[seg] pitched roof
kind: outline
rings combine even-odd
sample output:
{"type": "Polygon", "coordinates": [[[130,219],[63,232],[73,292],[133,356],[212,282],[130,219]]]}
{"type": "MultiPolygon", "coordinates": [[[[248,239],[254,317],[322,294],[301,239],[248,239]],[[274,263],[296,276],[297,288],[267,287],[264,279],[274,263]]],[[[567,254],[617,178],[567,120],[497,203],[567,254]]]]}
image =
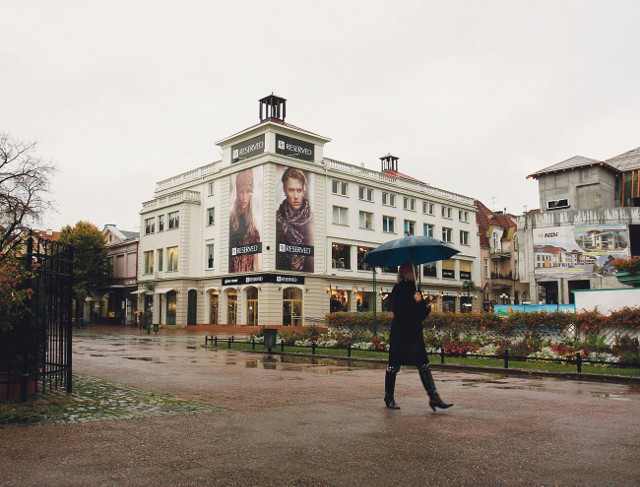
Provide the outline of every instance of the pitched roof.
{"type": "Polygon", "coordinates": [[[639,147],[605,161],[605,163],[617,169],[622,172],[640,169],[640,147],[639,147]]]}
{"type": "Polygon", "coordinates": [[[474,203],[476,207],[476,217],[479,228],[479,232],[480,244],[482,248],[488,248],[490,247],[487,233],[490,227],[500,227],[506,229],[516,227],[516,224],[508,217],[503,214],[496,213],[487,208],[483,203],[476,199],[474,203]]]}
{"type": "Polygon", "coordinates": [[[401,178],[424,185],[425,184],[424,182],[412,177],[398,171],[391,170],[387,170],[382,173],[387,174],[392,176],[401,178]]]}
{"type": "Polygon", "coordinates": [[[527,176],[527,179],[531,178],[538,179],[541,175],[564,171],[581,167],[589,167],[599,165],[606,167],[616,172],[618,172],[616,168],[607,162],[599,161],[581,156],[575,156],[547,167],[533,173],[527,176]]]}

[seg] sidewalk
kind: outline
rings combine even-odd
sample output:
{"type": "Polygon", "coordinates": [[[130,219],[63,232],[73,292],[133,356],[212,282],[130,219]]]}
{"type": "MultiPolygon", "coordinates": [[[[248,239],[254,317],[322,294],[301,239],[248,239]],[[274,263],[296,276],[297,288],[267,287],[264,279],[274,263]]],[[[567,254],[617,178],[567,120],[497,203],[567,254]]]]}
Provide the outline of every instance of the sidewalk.
{"type": "Polygon", "coordinates": [[[157,336],[111,329],[89,329],[77,332],[74,341],[74,372],[151,394],[172,399],[184,409],[167,413],[168,402],[161,400],[161,414],[142,408],[142,413],[125,419],[92,418],[96,421],[0,428],[0,485],[190,485],[259,486],[516,485],[640,485],[638,438],[640,431],[640,390],[637,386],[443,371],[433,372],[442,398],[456,404],[451,410],[431,412],[416,372],[406,367],[399,374],[396,398],[402,409],[394,412],[385,408],[382,400],[384,369],[377,363],[374,368],[337,366],[333,363],[235,351],[203,349],[205,331],[164,331],[157,336]]]}

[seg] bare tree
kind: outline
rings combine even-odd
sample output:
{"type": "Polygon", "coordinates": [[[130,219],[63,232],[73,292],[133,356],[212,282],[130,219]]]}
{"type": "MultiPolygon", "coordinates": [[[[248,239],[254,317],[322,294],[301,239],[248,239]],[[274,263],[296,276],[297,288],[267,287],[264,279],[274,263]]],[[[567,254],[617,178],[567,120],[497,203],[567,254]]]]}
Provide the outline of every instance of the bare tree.
{"type": "Polygon", "coordinates": [[[35,155],[36,142],[24,143],[16,140],[7,134],[0,132],[0,261],[17,246],[18,241],[17,237],[27,229],[29,225],[39,220],[40,216],[47,210],[53,208],[53,203],[48,199],[50,184],[50,179],[57,169],[51,162],[46,162],[35,155]]]}

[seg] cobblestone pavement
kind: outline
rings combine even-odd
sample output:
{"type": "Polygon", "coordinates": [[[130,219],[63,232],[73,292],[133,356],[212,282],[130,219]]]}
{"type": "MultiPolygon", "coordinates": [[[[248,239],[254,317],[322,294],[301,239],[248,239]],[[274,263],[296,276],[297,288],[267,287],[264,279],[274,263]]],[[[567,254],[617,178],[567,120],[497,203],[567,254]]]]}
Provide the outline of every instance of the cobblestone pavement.
{"type": "MultiPolygon", "coordinates": [[[[290,362],[278,356],[235,351],[203,349],[204,334],[163,330],[157,337],[120,329],[90,329],[74,336],[74,371],[82,377],[95,378],[95,390],[104,385],[120,399],[102,405],[119,409],[121,400],[131,398],[131,404],[122,403],[123,417],[110,420],[3,426],[0,431],[0,486],[114,485],[327,486],[347,487],[400,485],[407,486],[603,486],[640,485],[640,441],[640,393],[639,386],[437,370],[433,375],[442,398],[456,405],[445,411],[431,412],[416,371],[404,367],[398,376],[396,398],[402,409],[394,412],[385,408],[382,399],[384,369],[352,367],[314,360],[290,362]]],[[[108,418],[107,414],[95,413],[98,419],[108,418]]],[[[81,414],[92,417],[88,406],[81,414]]]]}

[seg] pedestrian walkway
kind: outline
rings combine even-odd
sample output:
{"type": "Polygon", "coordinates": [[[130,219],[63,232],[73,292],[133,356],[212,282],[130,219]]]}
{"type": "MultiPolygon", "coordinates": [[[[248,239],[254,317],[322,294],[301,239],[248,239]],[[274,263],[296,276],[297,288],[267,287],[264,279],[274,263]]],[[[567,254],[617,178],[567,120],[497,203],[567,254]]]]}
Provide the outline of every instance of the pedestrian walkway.
{"type": "Polygon", "coordinates": [[[183,331],[153,335],[87,328],[74,336],[74,370],[78,374],[120,387],[119,398],[132,394],[165,399],[186,410],[83,422],[1,427],[0,437],[0,485],[188,485],[267,486],[507,485],[610,486],[639,485],[637,436],[640,431],[640,389],[632,385],[515,377],[464,372],[433,372],[441,396],[456,405],[447,411],[431,412],[416,371],[406,368],[399,373],[396,398],[402,409],[396,412],[385,408],[382,397],[384,371],[380,368],[346,367],[327,362],[229,350],[203,349],[204,334],[183,331]]]}

